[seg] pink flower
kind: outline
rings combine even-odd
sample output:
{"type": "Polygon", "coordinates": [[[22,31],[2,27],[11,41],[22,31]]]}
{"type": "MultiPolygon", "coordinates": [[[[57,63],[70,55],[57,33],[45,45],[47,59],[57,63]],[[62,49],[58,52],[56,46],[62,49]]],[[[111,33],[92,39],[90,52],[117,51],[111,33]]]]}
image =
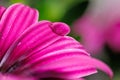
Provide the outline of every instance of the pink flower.
{"type": "Polygon", "coordinates": [[[110,46],[110,48],[117,52],[120,52],[120,21],[119,20],[117,21],[112,25],[111,24],[110,28],[107,29],[105,33],[106,43],[107,41],[108,46],[110,46]]]}
{"type": "Polygon", "coordinates": [[[120,1],[116,0],[112,1],[114,0],[90,0],[90,4],[89,4],[88,8],[83,16],[76,21],[75,22],[73,25],[74,29],[82,38],[82,42],[85,47],[88,51],[89,52],[94,53],[98,53],[103,50],[104,45],[107,43],[111,48],[112,49],[115,51],[116,51],[120,52],[120,23],[119,19],[120,21],[120,9],[119,7],[120,1]]]}
{"type": "Polygon", "coordinates": [[[89,53],[87,53],[81,44],[71,37],[70,36],[66,36],[70,31],[69,27],[67,24],[60,22],[55,22],[53,23],[49,21],[38,21],[38,13],[36,10],[22,4],[17,3],[12,5],[5,10],[1,15],[2,16],[0,22],[0,71],[2,80],[11,80],[15,79],[16,80],[24,80],[19,78],[34,77],[35,79],[42,78],[53,77],[57,78],[68,79],[76,80],[79,79],[84,80],[81,78],[95,73],[98,71],[95,69],[99,69],[103,71],[108,74],[112,79],[113,75],[113,74],[111,70],[107,65],[100,61],[91,57],[89,53]]]}

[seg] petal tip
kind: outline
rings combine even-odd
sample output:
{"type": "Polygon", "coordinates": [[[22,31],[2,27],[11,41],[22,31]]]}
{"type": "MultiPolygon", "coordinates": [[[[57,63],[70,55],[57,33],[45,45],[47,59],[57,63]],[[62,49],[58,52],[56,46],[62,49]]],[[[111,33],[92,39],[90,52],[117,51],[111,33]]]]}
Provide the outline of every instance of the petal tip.
{"type": "Polygon", "coordinates": [[[68,34],[70,31],[70,29],[68,25],[64,23],[60,22],[56,22],[54,23],[53,23],[51,27],[53,31],[54,32],[59,35],[63,36],[68,34]]]}

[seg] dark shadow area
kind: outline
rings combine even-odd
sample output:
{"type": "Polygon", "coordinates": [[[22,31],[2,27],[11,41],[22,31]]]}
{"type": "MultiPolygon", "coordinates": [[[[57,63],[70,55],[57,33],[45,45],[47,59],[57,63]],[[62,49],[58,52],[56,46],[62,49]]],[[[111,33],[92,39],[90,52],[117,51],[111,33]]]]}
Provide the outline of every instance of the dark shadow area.
{"type": "Polygon", "coordinates": [[[111,48],[106,44],[105,49],[109,58],[110,58],[110,64],[111,68],[115,71],[119,70],[120,66],[120,52],[115,52],[111,50],[113,49],[109,49],[111,48]]]}
{"type": "Polygon", "coordinates": [[[82,15],[85,11],[89,3],[88,1],[84,1],[86,2],[79,3],[76,5],[75,5],[70,9],[69,9],[62,19],[61,21],[66,23],[70,25],[71,25],[71,23],[77,19],[81,16],[82,16],[82,15]]]}

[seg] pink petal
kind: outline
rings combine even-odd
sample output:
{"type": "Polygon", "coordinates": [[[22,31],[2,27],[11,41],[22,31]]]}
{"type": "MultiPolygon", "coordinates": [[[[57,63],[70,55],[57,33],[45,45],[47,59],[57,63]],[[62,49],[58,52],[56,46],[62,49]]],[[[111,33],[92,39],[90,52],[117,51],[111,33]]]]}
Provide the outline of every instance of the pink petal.
{"type": "MultiPolygon", "coordinates": [[[[54,32],[56,31],[53,31],[53,28],[56,28],[51,26],[53,26],[51,22],[47,21],[42,21],[38,23],[37,23],[34,25],[33,25],[29,28],[22,33],[24,34],[21,34],[21,35],[16,41],[13,45],[13,47],[11,45],[11,48],[7,51],[11,50],[9,51],[13,51],[11,49],[15,48],[13,52],[9,57],[5,63],[7,64],[6,67],[8,67],[8,64],[12,64],[21,57],[24,57],[29,54],[30,55],[34,54],[32,53],[34,52],[42,50],[54,42],[60,38],[65,35],[69,32],[69,28],[66,24],[60,23],[52,23],[57,25],[54,26],[59,25],[57,26],[59,27],[60,25],[60,28],[59,29],[63,31],[65,30],[64,34],[63,36],[63,32],[62,35],[56,33],[59,31],[54,32]],[[11,60],[11,58],[13,55],[14,57],[11,60]],[[49,36],[47,35],[50,34],[49,36]]],[[[5,66],[4,67],[5,69],[5,66]]]]}
{"type": "MultiPolygon", "coordinates": [[[[2,60],[0,63],[0,67],[5,71],[9,69],[16,68],[10,73],[22,74],[26,76],[29,75],[29,76],[33,74],[39,74],[39,78],[53,77],[69,79],[75,79],[75,80],[79,78],[82,79],[81,77],[87,76],[93,74],[97,72],[96,69],[97,68],[103,71],[108,74],[112,79],[113,75],[113,74],[110,68],[105,64],[100,61],[90,57],[90,56],[80,44],[72,38],[67,36],[66,36],[70,31],[69,26],[65,24],[60,22],[52,23],[48,21],[45,21],[37,22],[37,19],[38,15],[36,11],[28,7],[21,4],[14,4],[7,9],[2,16],[1,20],[1,24],[0,31],[2,35],[0,39],[0,45],[1,53],[0,59],[2,60]],[[5,55],[3,54],[6,53],[5,55]],[[11,66],[14,65],[16,66],[11,66]]],[[[16,77],[6,76],[0,75],[1,78],[10,79],[20,80],[20,78],[16,77]]]]}
{"type": "MultiPolygon", "coordinates": [[[[85,55],[85,56],[88,56],[87,52],[85,52],[84,50],[81,49],[75,49],[73,48],[73,49],[72,48],[69,48],[69,49],[63,49],[63,50],[53,51],[54,52],[47,53],[43,55],[42,56],[40,55],[41,57],[38,56],[35,56],[36,58],[28,58],[26,59],[27,60],[28,64],[31,64],[31,63],[36,63],[36,62],[38,63],[41,64],[41,62],[42,60],[44,60],[44,59],[48,59],[49,57],[54,58],[55,55],[61,55],[61,56],[64,56],[65,55],[67,56],[67,55],[73,54],[75,53],[80,55],[85,55]],[[41,61],[39,62],[39,61],[41,61]]],[[[48,61],[48,63],[50,62],[48,61]]],[[[33,55],[34,56],[34,55],[33,55]]],[[[32,56],[31,56],[32,57],[32,56]]],[[[62,66],[62,65],[61,65],[62,66]]],[[[47,67],[47,66],[46,66],[47,67]]]]}
{"type": "MultiPolygon", "coordinates": [[[[2,35],[0,39],[0,49],[1,51],[0,51],[1,53],[0,53],[0,59],[2,59],[2,57],[4,56],[3,60],[4,60],[4,58],[6,58],[7,55],[9,54],[5,54],[12,43],[12,44],[25,29],[28,28],[30,25],[36,23],[38,21],[38,14],[36,10],[32,9],[31,8],[22,4],[20,4],[18,3],[18,4],[15,4],[11,6],[4,12],[4,14],[2,15],[2,18],[1,18],[1,27],[0,27],[0,32],[1,32],[1,34],[2,35]],[[5,57],[4,54],[5,54],[5,57]]],[[[3,64],[1,60],[1,65],[3,64]]]]}
{"type": "Polygon", "coordinates": [[[62,22],[55,22],[55,23],[53,23],[53,25],[51,27],[53,31],[55,32],[56,34],[58,34],[58,35],[67,35],[70,32],[70,29],[68,25],[66,25],[65,23],[62,23],[62,22]],[[63,25],[65,25],[63,26],[63,25]],[[64,27],[64,26],[66,26],[64,27]]]}
{"type": "Polygon", "coordinates": [[[19,72],[18,73],[24,70],[24,71],[29,73],[32,72],[33,72],[33,73],[37,71],[39,75],[40,74],[42,75],[39,77],[54,77],[65,78],[69,79],[69,78],[73,79],[82,77],[93,74],[94,73],[96,73],[96,68],[100,69],[101,70],[110,76],[111,80],[113,76],[113,73],[109,67],[107,65],[100,61],[90,57],[86,55],[82,55],[82,53],[78,52],[78,53],[73,50],[73,52],[68,50],[67,49],[68,53],[63,51],[64,54],[59,54],[61,53],[59,50],[59,52],[55,54],[44,58],[33,63],[34,62],[30,62],[29,65],[25,64],[28,66],[22,66],[22,68],[15,71],[19,72]]]}
{"type": "Polygon", "coordinates": [[[67,52],[68,49],[70,53],[70,51],[74,52],[72,51],[77,51],[82,52],[83,50],[83,55],[90,55],[86,52],[85,51],[81,44],[76,41],[72,38],[67,36],[63,36],[65,37],[61,37],[61,38],[57,40],[49,46],[48,46],[44,49],[43,50],[37,49],[39,50],[33,53],[34,55],[27,57],[28,62],[27,60],[28,63],[30,60],[34,61],[32,60],[42,59],[40,58],[45,57],[53,55],[57,53],[59,53],[59,51],[62,52],[60,51],[67,52]],[[72,49],[73,48],[75,49],[72,49]]]}
{"type": "Polygon", "coordinates": [[[55,67],[56,69],[57,67],[59,75],[62,77],[64,76],[67,77],[67,74],[69,76],[68,79],[71,75],[71,79],[73,75],[73,78],[78,77],[76,76],[81,77],[86,76],[92,74],[96,72],[95,69],[95,67],[101,70],[110,76],[111,80],[113,77],[113,73],[109,67],[107,65],[100,61],[96,59],[92,58],[85,56],[87,57],[83,56],[81,56],[79,57],[80,61],[79,59],[78,61],[76,56],[75,58],[74,60],[73,56],[69,56],[70,58],[69,60],[68,58],[68,63],[66,59],[62,59],[62,62],[61,60],[60,62],[58,57],[56,56],[58,59],[58,60],[53,59],[53,57],[51,61],[53,60],[53,62],[47,61],[50,63],[45,62],[45,64],[43,64],[47,66],[43,66],[41,64],[39,68],[41,72],[43,70],[43,72],[45,67],[47,70],[47,67],[49,71],[50,70],[50,66],[53,67],[53,71],[55,68],[55,71],[56,71],[55,67]],[[72,67],[68,66],[67,64],[73,65],[73,70],[72,67]],[[76,63],[79,64],[78,67],[74,65],[76,63]],[[63,75],[64,72],[68,72],[69,73],[64,74],[63,75]],[[61,65],[62,69],[62,70],[59,68],[61,65]],[[59,72],[63,72],[63,73],[60,74],[59,72]],[[74,63],[74,61],[76,58],[76,60],[74,63]],[[66,67],[65,69],[65,65],[67,65],[66,67]],[[85,68],[86,71],[84,71],[85,68]],[[81,70],[80,72],[78,71],[81,70]],[[42,69],[40,69],[41,67],[42,69]],[[82,71],[83,69],[83,73],[82,71]],[[56,64],[55,62],[56,61],[56,64]]]}
{"type": "Polygon", "coordinates": [[[4,74],[0,74],[0,80],[35,80],[35,79],[31,77],[27,77],[17,76],[8,74],[2,75],[4,74]]]}
{"type": "Polygon", "coordinates": [[[15,4],[11,6],[4,12],[4,13],[1,19],[1,24],[2,28],[1,26],[0,31],[2,35],[2,36],[0,40],[0,44],[1,44],[0,46],[2,50],[2,54],[6,52],[6,51],[13,42],[18,36],[19,35],[29,26],[34,23],[37,22],[38,12],[37,14],[36,10],[32,9],[27,6],[25,6],[21,4],[15,4]]]}
{"type": "Polygon", "coordinates": [[[97,68],[102,71],[106,73],[108,76],[109,74],[110,79],[112,80],[113,76],[113,72],[112,71],[106,64],[99,60],[93,58],[91,61],[93,62],[91,63],[97,67],[95,68],[97,68]]]}
{"type": "Polygon", "coordinates": [[[31,72],[28,72],[32,70],[34,74],[34,71],[41,71],[37,73],[42,75],[39,77],[53,77],[66,78],[70,79],[68,78],[75,79],[73,78],[78,78],[89,75],[95,73],[96,73],[96,69],[95,66],[91,65],[91,62],[88,63],[87,61],[89,57],[85,57],[83,56],[87,56],[89,55],[85,55],[84,52],[80,51],[78,51],[75,49],[67,49],[65,50],[67,51],[63,50],[56,51],[56,54],[50,56],[44,57],[42,58],[44,59],[36,60],[36,63],[33,59],[34,63],[33,62],[29,62],[29,65],[25,64],[27,65],[21,67],[21,69],[16,70],[18,74],[19,73],[24,70],[25,72],[29,73],[31,72]],[[56,76],[53,75],[57,74],[56,75],[56,76]]]}

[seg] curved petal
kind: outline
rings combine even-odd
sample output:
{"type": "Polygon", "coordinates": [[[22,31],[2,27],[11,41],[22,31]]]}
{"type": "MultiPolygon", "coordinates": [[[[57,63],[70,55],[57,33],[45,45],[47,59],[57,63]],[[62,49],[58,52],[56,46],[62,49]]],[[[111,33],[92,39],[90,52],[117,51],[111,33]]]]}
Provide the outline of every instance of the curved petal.
{"type": "Polygon", "coordinates": [[[62,78],[73,79],[83,77],[91,74],[96,73],[96,69],[94,65],[91,65],[91,61],[90,63],[87,62],[88,58],[90,60],[88,55],[85,54],[85,52],[79,49],[78,50],[76,49],[67,49],[63,50],[59,50],[59,51],[52,52],[51,51],[52,55],[46,56],[41,57],[41,58],[36,60],[36,58],[34,61],[34,59],[28,62],[29,63],[16,70],[18,72],[16,73],[24,72],[31,73],[28,71],[33,71],[33,74],[35,70],[36,71],[41,75],[38,76],[43,78],[46,77],[55,77],[62,78]],[[83,56],[88,56],[86,57],[83,56]],[[54,53],[56,54],[53,54],[54,53]]]}
{"type": "MultiPolygon", "coordinates": [[[[68,48],[75,48],[80,49],[84,49],[82,45],[74,39],[72,37],[66,36],[64,36],[54,42],[52,44],[41,51],[41,54],[46,54],[51,52],[60,50],[68,48]]],[[[40,55],[39,53],[38,55],[40,55]]]]}
{"type": "Polygon", "coordinates": [[[83,53],[83,55],[89,55],[87,56],[91,55],[87,53],[80,43],[76,41],[72,38],[67,36],[64,36],[60,38],[54,42],[50,45],[46,47],[47,48],[40,50],[42,49],[37,48],[39,49],[35,51],[37,52],[34,51],[33,54],[35,54],[28,57],[27,58],[27,62],[35,60],[40,59],[43,57],[45,57],[53,55],[62,51],[64,52],[68,52],[68,53],[72,51],[73,52],[74,51],[78,51],[83,53]]]}
{"type": "MultiPolygon", "coordinates": [[[[6,65],[7,68],[9,63],[10,65],[12,64],[17,60],[21,57],[23,58],[24,56],[24,59],[26,55],[32,55],[32,53],[38,50],[40,51],[42,50],[57,40],[63,36],[67,34],[68,34],[69,30],[69,28],[66,24],[62,23],[58,23],[58,22],[52,24],[51,22],[47,21],[42,21],[33,25],[29,28],[24,31],[16,41],[16,42],[13,43],[11,47],[8,51],[9,55],[10,53],[9,59],[6,59],[8,60],[4,63],[8,65],[6,65]],[[56,28],[56,24],[59,27],[60,31],[56,31],[59,29],[56,28]],[[63,32],[64,30],[64,35],[62,32],[61,34],[61,30],[63,32]],[[11,50],[15,49],[14,50],[14,51],[11,50]],[[13,57],[12,59],[10,58],[13,57]],[[53,30],[54,28],[54,32],[53,30]],[[51,35],[48,35],[49,34],[51,35]]],[[[4,68],[6,67],[4,66],[3,66],[4,68]]]]}
{"type": "MultiPolygon", "coordinates": [[[[0,50],[1,54],[0,58],[1,62],[0,63],[0,68],[4,71],[2,72],[7,71],[13,73],[27,76],[29,75],[30,76],[38,73],[40,78],[49,77],[53,77],[69,79],[75,79],[75,80],[79,78],[82,79],[81,77],[87,76],[89,75],[97,72],[96,69],[97,68],[103,71],[109,75],[112,79],[113,74],[110,68],[105,64],[100,61],[90,57],[90,56],[81,45],[76,41],[70,37],[66,36],[70,31],[69,26],[63,23],[59,22],[52,23],[48,21],[45,21],[37,22],[37,12],[34,10],[24,5],[20,4],[14,4],[7,9],[2,16],[0,24],[1,24],[0,31],[1,35],[0,40],[0,50]],[[22,21],[25,20],[24,22],[22,21]]],[[[12,77],[6,76],[0,74],[1,79],[3,78],[8,80],[9,79],[11,80],[12,77]]],[[[21,79],[17,77],[13,77],[13,79],[17,80],[21,79]]]]}
{"type": "Polygon", "coordinates": [[[73,79],[83,77],[97,72],[96,71],[97,68],[101,70],[110,76],[111,80],[113,77],[113,73],[109,67],[107,65],[100,61],[96,59],[92,58],[91,57],[86,55],[82,55],[82,53],[78,52],[78,53],[73,50],[73,52],[68,50],[67,49],[68,53],[67,52],[63,52],[63,54],[59,54],[61,53],[60,51],[57,53],[53,55],[49,56],[46,57],[37,61],[36,59],[36,63],[33,59],[34,62],[29,62],[29,65],[26,64],[26,66],[22,66],[22,68],[17,70],[19,72],[23,71],[24,73],[24,71],[29,73],[32,72],[37,71],[38,74],[41,74],[40,78],[41,77],[54,77],[65,78],[69,79],[69,78],[73,79]]]}
{"type": "Polygon", "coordinates": [[[4,61],[3,61],[6,57],[7,55],[8,57],[7,51],[10,46],[18,37],[23,31],[31,25],[37,22],[38,18],[38,14],[36,10],[29,8],[29,7],[22,4],[15,4],[11,6],[4,12],[4,13],[1,19],[1,23],[0,21],[1,25],[0,30],[1,35],[0,40],[0,51],[1,49],[0,53],[1,51],[0,56],[0,61],[3,57],[3,59],[0,64],[1,67],[2,65],[4,61]]]}
{"type": "Polygon", "coordinates": [[[0,74],[0,80],[35,80],[35,79],[31,77],[32,78],[28,77],[24,77],[18,76],[7,74],[6,75],[0,74]]]}
{"type": "MultiPolygon", "coordinates": [[[[39,70],[40,68],[40,72],[41,71],[45,69],[49,70],[47,71],[51,70],[50,68],[52,67],[54,72],[58,73],[59,76],[58,77],[74,78],[79,77],[77,78],[82,77],[95,73],[96,73],[96,68],[100,69],[101,70],[110,76],[110,79],[114,78],[113,77],[113,73],[109,67],[107,65],[100,61],[96,59],[83,56],[81,56],[81,59],[79,56],[80,61],[79,59],[78,61],[76,56],[75,59],[71,56],[70,55],[70,59],[68,59],[68,63],[66,59],[62,59],[62,61],[58,59],[59,60],[54,60],[52,57],[53,62],[47,61],[50,63],[45,62],[44,66],[45,64],[47,67],[40,65],[39,70]],[[80,64],[78,66],[73,64],[76,64],[74,63],[76,62],[78,64],[80,64]],[[72,67],[70,65],[73,65],[73,70],[72,67]],[[62,69],[59,68],[61,65],[62,69]],[[66,64],[70,64],[69,66],[66,64]],[[57,67],[57,72],[56,70],[57,67]],[[75,62],[74,61],[74,60],[76,61],[75,62]],[[64,73],[65,71],[65,75],[64,73]]],[[[54,74],[53,75],[54,77],[54,74]]]]}
{"type": "MultiPolygon", "coordinates": [[[[54,56],[57,55],[59,57],[58,55],[61,55],[63,57],[65,55],[67,56],[68,55],[69,56],[69,55],[76,55],[76,54],[79,54],[80,55],[88,56],[88,53],[87,52],[81,49],[75,49],[74,48],[72,49],[72,48],[68,48],[68,49],[62,49],[62,50],[54,51],[54,52],[47,53],[41,56],[41,55],[40,56],[38,55],[38,56],[35,56],[35,58],[34,57],[33,58],[28,58],[26,60],[27,63],[26,64],[28,63],[28,64],[31,64],[31,63],[38,63],[38,64],[41,64],[41,61],[44,61],[50,57],[52,62],[52,58],[55,58],[54,56]]],[[[42,53],[41,53],[42,54],[42,53]]],[[[34,56],[34,55],[33,55],[34,56]]],[[[32,57],[32,56],[31,57],[32,57]]],[[[57,58],[57,57],[56,57],[57,58]]],[[[49,62],[48,62],[49,63],[49,62]]],[[[61,66],[62,66],[62,65],[61,66]]],[[[47,66],[46,67],[47,67],[47,66]]]]}
{"type": "Polygon", "coordinates": [[[101,70],[107,74],[108,74],[111,79],[112,80],[113,76],[113,72],[112,71],[106,64],[101,61],[94,58],[90,61],[92,61],[92,64],[96,66],[96,68],[100,69],[101,70]]]}
{"type": "Polygon", "coordinates": [[[16,3],[18,4],[14,4],[7,9],[6,10],[2,16],[0,23],[1,24],[0,31],[1,35],[0,40],[0,51],[1,49],[0,53],[1,51],[0,59],[2,58],[4,54],[8,49],[10,46],[22,32],[32,24],[37,22],[38,20],[38,12],[35,10],[29,7],[22,4],[16,3]]]}

